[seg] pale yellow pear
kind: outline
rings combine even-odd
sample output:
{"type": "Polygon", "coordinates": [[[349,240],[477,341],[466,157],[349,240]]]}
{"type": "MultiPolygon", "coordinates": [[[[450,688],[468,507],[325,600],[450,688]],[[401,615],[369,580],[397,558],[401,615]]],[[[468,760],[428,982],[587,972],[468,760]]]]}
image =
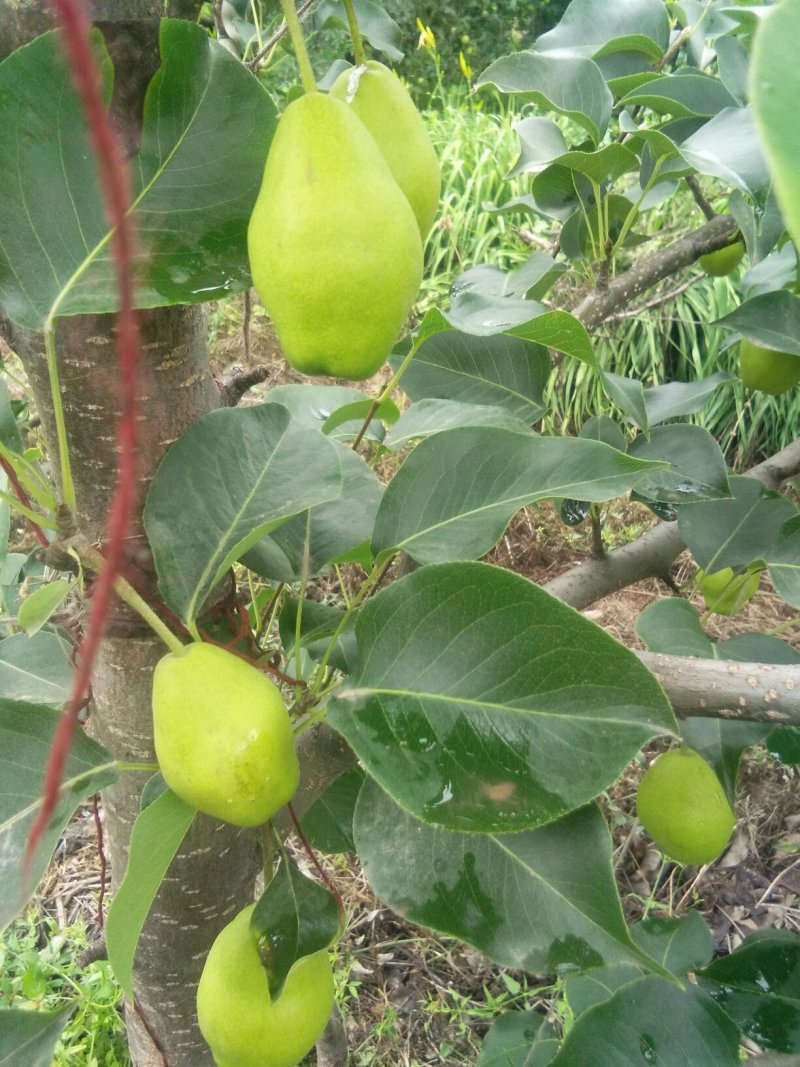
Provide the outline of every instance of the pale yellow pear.
{"type": "Polygon", "coordinates": [[[341,72],[330,93],[348,103],[367,127],[384,155],[398,183],[412,206],[423,239],[427,236],[438,210],[441,188],[441,174],[439,162],[422,118],[406,89],[397,75],[383,64],[370,59],[366,64],[341,72]]]}
{"type": "Polygon", "coordinates": [[[267,159],[262,185],[248,227],[248,246],[253,282],[271,318],[288,363],[303,373],[361,380],[374,374],[389,355],[416,298],[422,274],[422,246],[414,214],[375,141],[351,108],[338,99],[314,92],[292,101],[281,118],[267,159]]]}
{"type": "Polygon", "coordinates": [[[331,1014],[334,991],[332,969],[327,951],[316,952],[297,961],[290,971],[280,995],[273,1001],[270,996],[266,973],[259,956],[255,938],[250,930],[250,920],[254,907],[250,906],[240,912],[217,936],[208,954],[197,990],[197,1011],[199,1027],[212,1052],[218,1067],[294,1067],[310,1050],[319,1038],[331,1014]]]}
{"type": "Polygon", "coordinates": [[[279,689],[256,668],[228,650],[200,642],[188,645],[181,654],[168,653],[157,663],[153,678],[152,702],[155,748],[162,775],[172,790],[184,801],[203,812],[237,825],[256,826],[266,821],[293,796],[299,781],[299,764],[294,745],[292,725],[279,689]]]}

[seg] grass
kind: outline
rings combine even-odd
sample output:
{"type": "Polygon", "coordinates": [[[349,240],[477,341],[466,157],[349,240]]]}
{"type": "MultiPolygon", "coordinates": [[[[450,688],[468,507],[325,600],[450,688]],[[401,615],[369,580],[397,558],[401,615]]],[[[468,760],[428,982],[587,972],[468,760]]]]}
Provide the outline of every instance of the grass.
{"type": "Polygon", "coordinates": [[[89,945],[85,927],[80,922],[61,929],[54,918],[39,915],[32,909],[5,930],[0,941],[0,1007],[35,1011],[54,1010],[73,1004],[74,1009],[56,1047],[53,1067],[129,1067],[130,1062],[124,1026],[119,1009],[123,995],[106,960],[95,960],[83,966],[79,958],[89,945]]]}

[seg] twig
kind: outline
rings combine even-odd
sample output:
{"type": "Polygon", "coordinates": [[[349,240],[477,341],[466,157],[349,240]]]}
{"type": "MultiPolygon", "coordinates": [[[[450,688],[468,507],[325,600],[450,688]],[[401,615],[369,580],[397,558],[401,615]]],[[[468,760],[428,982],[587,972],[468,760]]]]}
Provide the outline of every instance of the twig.
{"type": "MultiPolygon", "coordinates": [[[[670,290],[635,308],[617,312],[607,317],[604,322],[618,321],[630,318],[637,318],[645,312],[660,307],[676,298],[696,284],[704,277],[700,274],[696,274],[676,288],[670,290]]],[[[672,321],[687,321],[683,319],[672,321]]]]}
{"type": "MultiPolygon", "coordinates": [[[[266,41],[258,52],[246,65],[254,72],[258,70],[265,58],[286,35],[288,32],[288,25],[284,19],[276,32],[266,41]]],[[[310,13],[317,0],[307,0],[297,9],[298,18],[302,20],[310,13]]]]}
{"type": "Polygon", "coordinates": [[[97,846],[100,868],[99,875],[100,883],[97,904],[97,923],[100,930],[104,930],[104,914],[103,910],[107,872],[107,860],[104,847],[104,838],[102,822],[99,809],[99,794],[95,794],[92,798],[92,809],[97,838],[97,846]]]}
{"type": "Polygon", "coordinates": [[[686,184],[690,190],[695,201],[709,222],[718,216],[702,192],[696,175],[686,175],[685,180],[686,184]]]}

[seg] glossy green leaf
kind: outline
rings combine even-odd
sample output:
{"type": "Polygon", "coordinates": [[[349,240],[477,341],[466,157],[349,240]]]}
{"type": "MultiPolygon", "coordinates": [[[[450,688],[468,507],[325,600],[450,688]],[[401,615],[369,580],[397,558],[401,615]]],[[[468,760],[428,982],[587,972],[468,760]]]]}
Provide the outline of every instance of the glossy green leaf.
{"type": "Polygon", "coordinates": [[[520,157],[509,174],[509,178],[522,173],[535,173],[549,164],[554,163],[583,175],[598,184],[607,181],[614,181],[625,174],[638,169],[639,161],[634,152],[617,142],[592,152],[569,150],[558,127],[549,120],[533,116],[516,123],[514,128],[520,140],[520,157]]]}
{"type": "Polygon", "coordinates": [[[690,1064],[706,1067],[738,1067],[738,1029],[706,993],[689,984],[682,987],[652,974],[625,985],[610,998],[588,1010],[577,1019],[552,1063],[554,1067],[585,1067],[589,1064],[601,1064],[605,1067],[641,1067],[645,1063],[659,1067],[686,1067],[690,1064]]]}
{"type": "MultiPolygon", "coordinates": [[[[367,410],[371,403],[363,392],[353,387],[330,385],[297,384],[276,386],[269,391],[266,402],[279,404],[289,410],[293,421],[322,432],[333,440],[350,441],[360,430],[367,410]],[[346,422],[340,422],[336,417],[337,413],[348,408],[352,411],[355,405],[365,405],[364,414],[354,416],[346,422]]],[[[367,431],[366,438],[380,442],[384,435],[381,419],[382,415],[393,414],[393,404],[379,413],[367,431]]]]}
{"type": "Polygon", "coordinates": [[[551,255],[543,251],[536,251],[518,267],[508,272],[490,264],[482,264],[469,268],[457,276],[451,285],[451,295],[455,301],[465,294],[472,292],[499,298],[515,297],[535,300],[543,298],[554,283],[567,269],[563,263],[556,262],[551,255]]]}
{"type": "MultiPolygon", "coordinates": [[[[355,0],[354,6],[360,32],[373,48],[383,52],[391,62],[399,62],[403,57],[401,31],[399,26],[388,14],[383,6],[373,0],[355,0]]],[[[315,25],[321,28],[332,21],[338,23],[343,29],[347,29],[348,25],[344,6],[341,0],[324,0],[315,11],[315,25]]]]}
{"type": "Polygon", "coordinates": [[[559,1042],[556,1032],[547,1022],[541,1013],[533,1010],[507,1012],[497,1017],[483,1041],[476,1067],[547,1067],[558,1050],[559,1042]]]}
{"type": "Polygon", "coordinates": [[[387,436],[385,446],[394,451],[406,447],[410,441],[423,439],[448,429],[473,426],[492,426],[523,433],[527,432],[528,426],[509,410],[490,404],[477,404],[433,398],[423,398],[412,405],[401,417],[387,436]]]}
{"type": "Polygon", "coordinates": [[[583,324],[571,314],[561,311],[550,311],[524,324],[513,327],[507,331],[510,336],[526,339],[576,358],[593,367],[597,364],[589,337],[583,324]]]}
{"type": "Polygon", "coordinates": [[[662,0],[622,0],[599,10],[595,0],[572,0],[556,27],[539,37],[536,42],[536,50],[564,50],[583,55],[595,55],[609,44],[622,38],[627,39],[626,50],[635,47],[630,41],[636,38],[643,39],[642,48],[649,58],[659,58],[668,45],[670,26],[662,0]]]}
{"type": "MultiPolygon", "coordinates": [[[[300,631],[300,644],[318,662],[326,653],[330,640],[338,629],[344,615],[344,609],[307,599],[303,603],[300,631]]],[[[351,673],[357,660],[357,651],[353,629],[354,617],[352,615],[344,631],[340,633],[330,657],[330,664],[346,674],[351,673]]],[[[287,651],[294,649],[295,643],[298,602],[292,597],[285,601],[279,617],[279,631],[283,648],[287,651]]]]}
{"type": "Polygon", "coordinates": [[[581,427],[579,435],[582,439],[598,441],[606,444],[610,447],[625,453],[627,447],[624,435],[616,422],[607,415],[591,416],[581,427]]]}
{"type": "Polygon", "coordinates": [[[547,53],[523,51],[498,59],[487,68],[476,81],[476,86],[493,85],[502,93],[523,94],[545,109],[551,109],[567,116],[584,128],[595,143],[599,142],[606,129],[611,115],[613,99],[600,70],[591,60],[566,53],[547,53]]]}
{"type": "Polygon", "coordinates": [[[0,1008],[0,1067],[50,1067],[54,1061],[55,1048],[61,1033],[73,1010],[73,1005],[54,1012],[30,1011],[18,1009],[0,1008]]]}
{"type": "Polygon", "coordinates": [[[765,554],[769,574],[775,590],[781,598],[793,607],[800,608],[800,515],[787,521],[778,533],[774,543],[765,554]]]}
{"type": "Polygon", "coordinates": [[[396,404],[390,399],[384,400],[373,410],[373,400],[367,396],[362,399],[351,404],[346,404],[332,413],[323,425],[322,430],[326,435],[331,436],[336,429],[349,423],[354,424],[352,435],[356,437],[368,415],[371,419],[368,429],[372,428],[376,433],[376,438],[381,439],[382,422],[391,426],[402,415],[396,404]]]}
{"type": "Polygon", "coordinates": [[[648,737],[676,732],[672,712],[659,686],[635,656],[584,617],[522,577],[480,562],[423,567],[380,592],[362,608],[356,627],[360,658],[357,671],[329,704],[329,723],[345,737],[368,771],[403,807],[425,820],[454,829],[506,832],[551,821],[588,801],[613,782],[648,737]]]}
{"type": "Polygon", "coordinates": [[[291,860],[284,854],[276,872],[262,893],[250,918],[250,930],[258,940],[259,953],[266,970],[270,994],[273,1000],[279,996],[292,966],[297,960],[327,947],[335,937],[340,927],[340,916],[335,898],[327,888],[303,874],[291,860]]]}
{"type": "Polygon", "coordinates": [[[290,418],[289,412],[279,404],[264,404],[252,407],[214,410],[197,421],[172,445],[158,469],[149,490],[144,513],[145,526],[152,549],[162,596],[186,623],[192,623],[211,590],[230,565],[269,532],[289,518],[339,496],[342,485],[342,463],[335,444],[320,433],[315,433],[290,418]]]}
{"type": "Polygon", "coordinates": [[[766,930],[752,934],[731,954],[717,959],[697,975],[700,984],[747,1035],[761,1047],[779,1052],[796,1053],[800,1051],[800,940],[796,933],[786,930],[766,930]]]}
{"type": "Polygon", "coordinates": [[[783,0],[762,22],[755,37],[751,75],[751,91],[756,120],[762,144],[770,163],[778,199],[793,241],[800,247],[800,132],[797,121],[797,101],[800,94],[800,70],[797,63],[796,45],[800,35],[800,0],[783,0]]]}
{"type": "Polygon", "coordinates": [[[688,600],[676,596],[668,599],[662,599],[648,605],[639,615],[635,627],[637,636],[642,639],[649,651],[671,655],[706,658],[715,658],[715,645],[704,633],[696,610],[688,600]]]}
{"type": "Polygon", "coordinates": [[[698,563],[708,574],[727,567],[743,567],[768,556],[778,538],[783,524],[797,515],[797,510],[789,500],[779,494],[769,491],[755,479],[744,477],[730,477],[729,486],[732,494],[730,499],[687,503],[681,507],[678,520],[681,535],[698,563]]]}
{"type": "Polygon", "coordinates": [[[703,409],[717,389],[737,380],[734,376],[723,372],[716,373],[698,381],[690,382],[670,382],[644,389],[644,399],[648,424],[652,427],[670,418],[696,413],[703,409]]]}
{"type": "MultiPolygon", "coordinates": [[[[200,26],[185,20],[163,20],[160,25],[161,66],[146,91],[140,149],[130,162],[134,196],[131,214],[137,233],[136,251],[137,305],[143,307],[208,301],[251,284],[246,249],[246,227],[259,187],[276,113],[268,93],[248,70],[200,26]]],[[[5,120],[0,130],[0,178],[4,191],[0,212],[0,299],[11,317],[29,328],[40,328],[49,315],[113,311],[117,305],[117,290],[104,207],[82,110],[64,63],[57,35],[51,32],[15,52],[0,65],[0,92],[5,120]]],[[[112,72],[99,35],[94,41],[102,57],[106,97],[110,94],[112,72]]]]}
{"type": "Polygon", "coordinates": [[[75,584],[65,579],[56,579],[41,586],[30,594],[22,603],[20,607],[17,620],[19,625],[29,636],[33,636],[48,622],[52,615],[64,601],[75,584]]]}
{"type": "Polygon", "coordinates": [[[59,800],[36,853],[31,860],[29,877],[23,881],[22,864],[29,833],[41,807],[43,771],[60,715],[55,709],[39,704],[18,702],[4,697],[0,702],[0,780],[3,784],[0,793],[0,929],[16,917],[35,888],[48,863],[63,830],[77,806],[117,777],[111,754],[82,732],[78,731],[67,759],[59,800]]]}
{"type": "Polygon", "coordinates": [[[112,901],[106,922],[105,937],[109,960],[116,978],[128,998],[133,997],[132,970],[136,946],[147,916],[160,885],[197,812],[167,788],[159,796],[146,806],[135,819],[131,835],[128,863],[124,878],[112,901]]]}
{"type": "Polygon", "coordinates": [[[302,829],[314,849],[330,854],[355,851],[353,836],[353,822],[356,802],[365,778],[364,772],[358,767],[353,767],[334,782],[314,803],[302,818],[302,829]]]}
{"type": "Polygon", "coordinates": [[[713,937],[710,929],[698,911],[692,911],[681,917],[650,916],[631,927],[631,933],[634,940],[647,954],[661,963],[663,967],[678,976],[683,976],[709,963],[714,951],[713,937]]]}
{"type": "Polygon", "coordinates": [[[0,377],[0,441],[13,452],[19,454],[24,450],[15,413],[11,405],[6,377],[4,375],[0,377]]]}
{"type": "Polygon", "coordinates": [[[668,462],[669,470],[660,471],[637,482],[637,491],[644,495],[664,502],[680,504],[688,500],[726,497],[728,493],[727,467],[720,447],[708,431],[698,426],[684,424],[655,427],[647,437],[640,435],[629,445],[628,454],[639,459],[668,462]]]}
{"type": "Polygon", "coordinates": [[[648,413],[645,402],[644,389],[640,381],[606,371],[601,371],[601,378],[606,394],[613,400],[624,414],[641,429],[646,432],[649,427],[648,413]]]}
{"type": "Polygon", "coordinates": [[[492,427],[469,427],[443,432],[425,440],[412,452],[386,489],[375,523],[372,545],[376,555],[402,549],[420,563],[477,558],[489,551],[498,541],[512,515],[522,507],[539,500],[565,497],[593,501],[608,500],[626,491],[659,468],[616,451],[599,442],[572,438],[543,438],[492,427]]]}
{"type": "Polygon", "coordinates": [[[698,130],[683,141],[680,146],[681,156],[699,173],[720,179],[736,187],[757,200],[762,200],[769,188],[771,177],[757,137],[753,115],[749,109],[731,106],[719,112],[698,130]]]}
{"type": "MultiPolygon", "coordinates": [[[[269,538],[280,551],[282,558],[289,562],[293,579],[320,574],[330,564],[347,558],[350,553],[369,542],[383,492],[382,484],[360,455],[338,442],[333,442],[341,463],[342,477],[341,489],[336,498],[315,506],[280,525],[269,538]]],[[[272,578],[286,580],[283,572],[273,573],[267,568],[258,572],[272,578]]],[[[249,554],[243,560],[247,565],[250,558],[249,554]]]]}
{"type": "Polygon", "coordinates": [[[607,1000],[621,987],[641,977],[643,973],[642,966],[631,963],[617,963],[593,969],[583,974],[567,974],[564,983],[564,992],[571,1011],[578,1017],[590,1008],[607,1000]]]}
{"type": "Polygon", "coordinates": [[[59,707],[69,698],[72,682],[73,668],[68,658],[69,649],[65,641],[53,633],[40,632],[31,637],[24,634],[16,634],[0,642],[0,691],[7,699],[43,703],[59,707]]]}
{"type": "Polygon", "coordinates": [[[407,920],[469,942],[498,964],[537,973],[553,973],[561,968],[582,970],[615,962],[634,962],[647,966],[649,962],[630,938],[613,878],[610,835],[603,817],[592,804],[548,826],[507,835],[456,833],[421,823],[400,808],[368,778],[357,802],[354,830],[356,845],[369,883],[380,898],[407,920]]]}
{"type": "Polygon", "coordinates": [[[688,68],[683,68],[685,73],[664,75],[633,90],[620,100],[620,105],[627,107],[647,107],[659,114],[667,114],[677,118],[700,116],[710,118],[727,108],[736,107],[736,102],[718,78],[692,71],[688,68]]]}
{"type": "Polygon", "coordinates": [[[800,298],[785,289],[752,297],[728,314],[717,320],[713,324],[736,330],[740,334],[757,344],[783,352],[800,355],[800,298]]]}
{"type": "MultiPolygon", "coordinates": [[[[501,407],[529,426],[540,419],[545,409],[543,395],[550,369],[550,360],[543,347],[521,340],[502,336],[478,337],[449,330],[431,337],[421,345],[403,376],[402,388],[414,402],[426,399],[440,399],[469,404],[483,404],[501,407]]],[[[394,356],[390,362],[396,370],[400,360],[394,356]]]]}

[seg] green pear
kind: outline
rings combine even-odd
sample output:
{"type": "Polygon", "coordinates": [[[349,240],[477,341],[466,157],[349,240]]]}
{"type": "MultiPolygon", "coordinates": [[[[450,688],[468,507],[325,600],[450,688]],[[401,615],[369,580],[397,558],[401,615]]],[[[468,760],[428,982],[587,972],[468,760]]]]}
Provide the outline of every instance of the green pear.
{"type": "Polygon", "coordinates": [[[262,185],[248,227],[248,246],[253,282],[271,318],[288,363],[302,373],[360,380],[375,374],[390,353],[416,297],[422,274],[422,244],[413,211],[370,133],[351,108],[339,100],[314,91],[291,102],[281,118],[267,158],[262,185]]]}
{"type": "Polygon", "coordinates": [[[155,748],[162,775],[172,790],[184,801],[203,812],[235,825],[252,826],[263,824],[294,795],[299,781],[299,765],[294,746],[291,722],[279,689],[253,665],[221,647],[198,642],[188,645],[181,654],[168,653],[157,663],[153,678],[152,702],[155,748]]]}
{"type": "Polygon", "coordinates": [[[199,1027],[219,1067],[294,1067],[310,1050],[319,1038],[329,1018],[333,1005],[333,977],[328,952],[323,950],[299,959],[291,969],[280,995],[273,1001],[270,996],[266,972],[259,956],[256,941],[250,929],[250,919],[255,906],[249,906],[240,912],[217,936],[208,954],[197,990],[197,1013],[199,1027]]]}
{"type": "Polygon", "coordinates": [[[394,72],[379,62],[370,60],[366,64],[341,72],[331,89],[331,95],[347,102],[367,127],[386,159],[398,183],[412,206],[423,239],[427,236],[438,209],[441,187],[441,173],[438,159],[420,114],[402,83],[394,72]]]}
{"type": "Polygon", "coordinates": [[[743,337],[739,345],[740,375],[745,386],[750,389],[759,390],[772,395],[780,395],[800,383],[800,356],[766,348],[743,337]]]}

